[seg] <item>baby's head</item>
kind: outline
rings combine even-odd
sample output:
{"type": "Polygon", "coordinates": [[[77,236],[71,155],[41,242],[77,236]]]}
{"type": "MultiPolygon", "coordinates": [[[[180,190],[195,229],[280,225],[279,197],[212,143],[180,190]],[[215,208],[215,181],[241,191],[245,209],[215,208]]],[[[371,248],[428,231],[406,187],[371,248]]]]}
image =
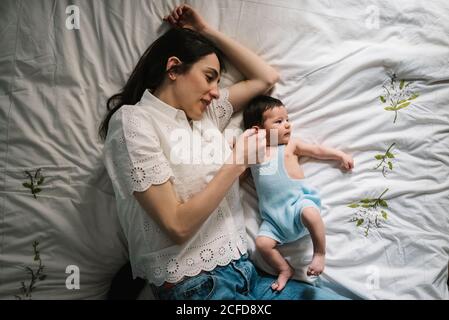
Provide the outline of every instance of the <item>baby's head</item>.
{"type": "Polygon", "coordinates": [[[286,108],[281,101],[272,97],[261,95],[251,100],[243,112],[243,119],[245,130],[251,128],[255,127],[259,129],[266,129],[267,145],[280,144],[287,144],[290,138],[291,130],[291,126],[289,122],[287,109],[286,108]],[[270,138],[270,131],[277,136],[277,142],[270,138]]]}

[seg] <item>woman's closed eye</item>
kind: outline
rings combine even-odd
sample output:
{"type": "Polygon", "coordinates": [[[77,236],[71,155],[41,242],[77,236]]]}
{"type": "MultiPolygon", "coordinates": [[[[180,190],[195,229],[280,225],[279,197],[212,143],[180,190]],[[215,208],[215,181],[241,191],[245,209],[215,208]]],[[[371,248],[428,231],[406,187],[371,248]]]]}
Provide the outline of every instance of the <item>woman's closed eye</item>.
{"type": "Polygon", "coordinates": [[[205,74],[207,82],[210,83],[211,83],[216,80],[217,80],[218,77],[218,79],[217,83],[220,83],[220,79],[217,75],[211,74],[205,74]]]}

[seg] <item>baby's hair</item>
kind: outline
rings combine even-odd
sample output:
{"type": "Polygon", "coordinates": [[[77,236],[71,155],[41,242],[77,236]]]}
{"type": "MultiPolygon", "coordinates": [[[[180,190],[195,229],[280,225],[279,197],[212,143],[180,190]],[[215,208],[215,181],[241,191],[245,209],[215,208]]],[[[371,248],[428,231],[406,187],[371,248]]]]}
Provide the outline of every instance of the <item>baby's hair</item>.
{"type": "Polygon", "coordinates": [[[254,126],[263,126],[264,119],[263,115],[265,111],[272,109],[276,107],[284,106],[284,104],[278,99],[265,95],[261,95],[256,97],[251,100],[246,108],[244,108],[243,114],[243,118],[244,128],[248,129],[254,126]]]}

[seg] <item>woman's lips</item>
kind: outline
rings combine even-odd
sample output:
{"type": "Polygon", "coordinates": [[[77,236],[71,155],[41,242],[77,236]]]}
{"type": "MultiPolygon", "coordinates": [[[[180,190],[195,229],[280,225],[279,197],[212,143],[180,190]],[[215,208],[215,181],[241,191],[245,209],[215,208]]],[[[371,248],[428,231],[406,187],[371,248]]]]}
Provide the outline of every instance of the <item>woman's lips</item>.
{"type": "Polygon", "coordinates": [[[208,107],[211,102],[212,101],[204,100],[206,99],[201,99],[201,101],[203,105],[202,111],[203,111],[208,107]]]}

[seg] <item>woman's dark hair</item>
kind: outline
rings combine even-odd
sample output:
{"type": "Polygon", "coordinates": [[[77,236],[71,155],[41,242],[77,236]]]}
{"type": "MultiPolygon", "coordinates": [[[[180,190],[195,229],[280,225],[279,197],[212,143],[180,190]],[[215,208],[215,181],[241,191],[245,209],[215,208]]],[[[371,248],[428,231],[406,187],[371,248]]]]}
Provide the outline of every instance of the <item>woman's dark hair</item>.
{"type": "Polygon", "coordinates": [[[264,121],[263,114],[266,111],[273,108],[283,106],[283,103],[278,99],[269,96],[261,95],[252,99],[244,110],[243,113],[243,118],[244,128],[248,129],[254,126],[262,126],[264,121]]]}
{"type": "Polygon", "coordinates": [[[179,58],[182,63],[172,68],[171,71],[181,74],[188,72],[193,64],[205,56],[215,53],[220,63],[220,72],[224,71],[224,60],[222,52],[216,47],[214,43],[195,31],[183,28],[172,28],[152,43],[139,60],[122,90],[108,99],[106,106],[108,111],[99,129],[99,135],[104,140],[107,135],[109,122],[112,116],[117,110],[124,105],[134,105],[140,100],[145,90],[154,91],[161,85],[167,72],[166,67],[168,59],[173,56],[179,58]]]}

